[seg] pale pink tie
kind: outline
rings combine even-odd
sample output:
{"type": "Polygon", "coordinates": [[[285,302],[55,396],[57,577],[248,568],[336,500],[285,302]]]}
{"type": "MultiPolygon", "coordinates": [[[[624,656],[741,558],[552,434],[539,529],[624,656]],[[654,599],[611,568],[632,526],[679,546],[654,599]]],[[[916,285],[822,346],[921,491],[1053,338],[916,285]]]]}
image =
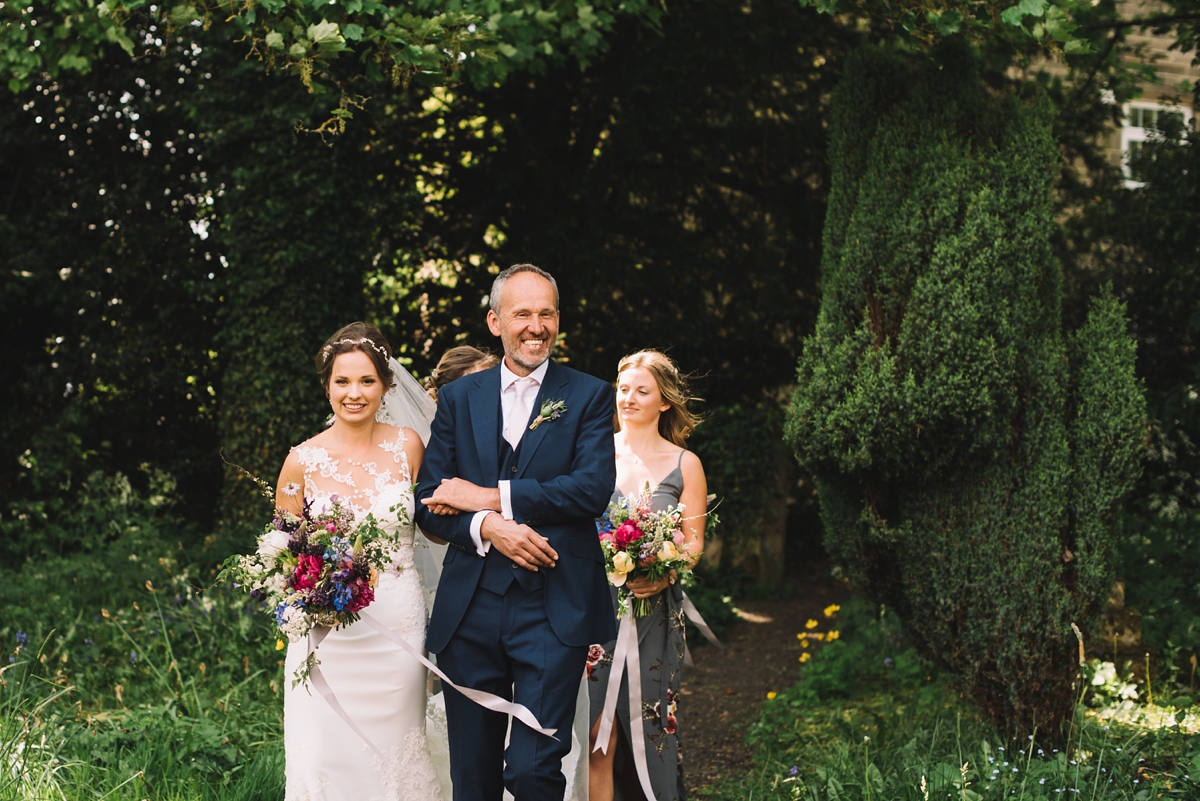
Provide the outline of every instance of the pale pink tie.
{"type": "Polygon", "coordinates": [[[505,439],[511,446],[515,450],[520,442],[524,432],[531,413],[533,400],[536,396],[538,386],[532,379],[525,377],[516,380],[513,384],[515,395],[505,425],[505,439]]]}

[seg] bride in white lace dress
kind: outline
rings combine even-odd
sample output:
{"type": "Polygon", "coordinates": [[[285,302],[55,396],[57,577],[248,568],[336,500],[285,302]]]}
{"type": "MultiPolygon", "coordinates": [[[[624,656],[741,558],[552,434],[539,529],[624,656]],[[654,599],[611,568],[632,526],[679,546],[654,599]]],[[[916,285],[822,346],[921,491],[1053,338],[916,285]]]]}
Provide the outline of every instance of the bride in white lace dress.
{"type": "MultiPolygon", "coordinates": [[[[286,801],[429,801],[443,797],[426,739],[427,672],[423,666],[363,621],[329,633],[317,650],[321,671],[347,716],[386,758],[381,758],[321,694],[300,684],[291,687],[291,677],[307,654],[308,642],[293,643],[287,650],[285,702],[286,801]]],[[[335,494],[353,507],[358,521],[372,513],[384,529],[396,535],[397,549],[393,567],[378,577],[374,602],[364,611],[416,647],[423,648],[426,619],[426,598],[414,564],[414,540],[412,479],[419,468],[424,448],[418,432],[376,421],[384,395],[395,381],[387,343],[376,327],[357,322],[338,331],[324,346],[316,362],[334,414],[331,427],[292,450],[280,474],[277,497],[280,507],[298,512],[306,500],[319,512],[335,494]]]]}

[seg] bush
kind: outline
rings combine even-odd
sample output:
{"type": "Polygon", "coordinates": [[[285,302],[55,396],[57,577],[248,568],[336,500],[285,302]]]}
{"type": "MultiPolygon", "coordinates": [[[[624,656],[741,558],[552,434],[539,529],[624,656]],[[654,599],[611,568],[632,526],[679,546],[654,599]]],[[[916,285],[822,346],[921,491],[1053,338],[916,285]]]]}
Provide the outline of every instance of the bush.
{"type": "Polygon", "coordinates": [[[825,234],[822,305],[815,333],[805,343],[786,431],[799,459],[817,478],[828,552],[872,598],[898,613],[919,652],[944,671],[998,726],[1054,732],[1070,715],[1079,662],[1073,624],[1089,630],[1097,619],[1112,581],[1112,524],[1118,502],[1139,474],[1145,411],[1121,306],[1109,296],[1096,301],[1084,327],[1068,337],[1061,330],[1061,278],[1050,249],[1057,156],[1044,97],[988,93],[978,75],[975,60],[961,45],[949,44],[931,61],[915,65],[882,50],[866,49],[850,60],[831,109],[833,183],[825,234]]]}

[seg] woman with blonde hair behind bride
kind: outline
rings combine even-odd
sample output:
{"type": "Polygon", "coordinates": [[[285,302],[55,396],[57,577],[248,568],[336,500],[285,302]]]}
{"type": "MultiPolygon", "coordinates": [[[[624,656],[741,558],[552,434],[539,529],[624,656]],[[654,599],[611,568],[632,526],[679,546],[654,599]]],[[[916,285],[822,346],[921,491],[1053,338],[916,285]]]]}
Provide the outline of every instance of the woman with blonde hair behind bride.
{"type": "MultiPolygon", "coordinates": [[[[592,646],[588,659],[592,727],[589,746],[589,801],[611,801],[614,796],[614,758],[620,736],[625,750],[634,746],[632,738],[644,739],[648,777],[654,798],[665,801],[684,798],[679,731],[681,677],[686,649],[682,590],[675,575],[664,575],[658,582],[636,577],[625,584],[636,598],[651,599],[651,613],[635,619],[641,664],[628,669],[640,671],[642,695],[632,717],[638,724],[632,725],[627,674],[623,675],[616,705],[616,718],[605,750],[594,750],[607,697],[615,642],[592,646]]],[[[618,367],[616,401],[618,426],[615,435],[617,478],[614,499],[649,491],[652,509],[658,511],[683,504],[683,547],[694,566],[702,552],[708,486],[700,459],[683,445],[699,420],[688,408],[688,385],[673,361],[661,352],[646,349],[623,358],[618,367]]],[[[627,778],[635,772],[635,764],[628,760],[622,769],[627,778]]],[[[626,779],[622,786],[639,787],[638,779],[626,779]]],[[[618,592],[613,587],[614,615],[618,592]]]]}

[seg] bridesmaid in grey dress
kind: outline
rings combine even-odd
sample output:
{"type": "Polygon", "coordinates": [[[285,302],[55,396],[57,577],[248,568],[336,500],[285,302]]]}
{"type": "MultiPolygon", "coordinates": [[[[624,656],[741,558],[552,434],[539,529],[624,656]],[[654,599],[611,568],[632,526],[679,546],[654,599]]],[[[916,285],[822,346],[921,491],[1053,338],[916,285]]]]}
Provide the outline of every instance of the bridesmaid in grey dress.
{"type": "MultiPolygon", "coordinates": [[[[618,480],[613,499],[651,487],[653,509],[658,510],[684,503],[683,546],[695,564],[702,552],[707,490],[703,468],[698,457],[682,446],[699,421],[687,408],[688,392],[683,378],[670,358],[656,351],[642,351],[626,357],[619,365],[616,398],[618,427],[615,437],[618,480]]],[[[672,801],[685,798],[679,728],[681,680],[685,648],[682,591],[674,575],[653,583],[644,578],[632,578],[626,585],[635,597],[651,599],[651,614],[637,619],[642,697],[634,716],[641,724],[631,729],[628,678],[623,676],[617,707],[617,717],[606,753],[591,750],[589,760],[589,801],[611,801],[614,796],[614,765],[617,749],[628,753],[631,736],[644,737],[649,777],[656,801],[672,801]]],[[[594,747],[606,694],[615,641],[590,648],[588,668],[592,728],[589,748],[594,747]]],[[[632,759],[626,759],[620,767],[622,787],[640,788],[632,759]]],[[[617,590],[613,588],[615,615],[617,590]]]]}

